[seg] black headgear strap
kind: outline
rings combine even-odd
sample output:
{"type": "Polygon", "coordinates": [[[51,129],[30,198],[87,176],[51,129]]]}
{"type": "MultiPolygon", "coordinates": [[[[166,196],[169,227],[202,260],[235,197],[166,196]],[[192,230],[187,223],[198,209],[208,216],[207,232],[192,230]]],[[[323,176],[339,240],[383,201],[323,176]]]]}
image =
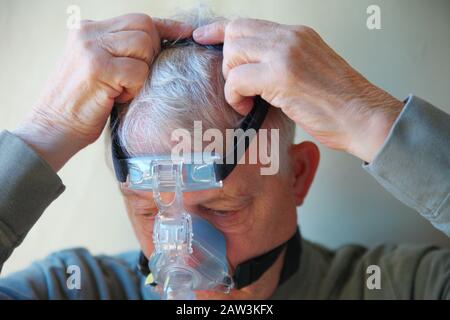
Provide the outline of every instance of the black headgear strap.
{"type": "MultiPolygon", "coordinates": [[[[234,275],[235,288],[239,289],[247,286],[258,280],[275,262],[286,246],[285,260],[280,279],[278,284],[282,283],[298,270],[301,251],[301,239],[299,230],[297,229],[296,233],[286,242],[280,245],[266,253],[238,265],[235,270],[234,275]]],[[[112,157],[115,173],[118,181],[125,182],[127,177],[128,170],[126,161],[127,157],[126,153],[120,145],[117,132],[119,127],[119,110],[120,106],[115,105],[112,110],[110,119],[112,152],[112,157]]],[[[225,180],[235,167],[243,154],[239,154],[239,151],[244,152],[249,148],[250,140],[243,134],[234,136],[234,150],[225,156],[221,164],[215,164],[216,179],[221,181],[225,180]],[[234,157],[231,161],[228,157],[234,157]]],[[[250,129],[259,130],[267,114],[269,106],[267,102],[258,96],[254,98],[254,106],[248,115],[244,117],[239,128],[244,132],[250,129]]],[[[147,259],[141,251],[138,268],[144,275],[148,275],[150,272],[147,259]]],[[[177,41],[176,46],[181,46],[198,45],[191,39],[177,41]]],[[[222,50],[222,45],[214,46],[202,46],[208,49],[217,51],[222,50]]],[[[166,48],[168,43],[163,43],[161,47],[166,48]]]]}

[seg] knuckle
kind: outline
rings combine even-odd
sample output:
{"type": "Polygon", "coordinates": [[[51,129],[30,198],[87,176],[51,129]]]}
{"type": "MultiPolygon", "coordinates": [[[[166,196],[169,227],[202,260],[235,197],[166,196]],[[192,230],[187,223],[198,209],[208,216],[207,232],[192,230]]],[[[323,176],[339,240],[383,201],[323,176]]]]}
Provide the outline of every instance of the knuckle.
{"type": "Polygon", "coordinates": [[[221,69],[222,69],[222,73],[226,81],[228,78],[228,73],[230,69],[229,70],[228,64],[224,61],[223,61],[221,69]]]}
{"type": "Polygon", "coordinates": [[[233,103],[233,97],[234,93],[233,84],[227,80],[224,87],[224,96],[227,102],[229,103],[233,103]]]}
{"type": "Polygon", "coordinates": [[[304,34],[308,34],[312,29],[311,27],[304,25],[300,25],[297,27],[297,31],[300,33],[304,34]]]}
{"type": "Polygon", "coordinates": [[[134,35],[133,36],[132,47],[131,45],[130,50],[137,51],[150,54],[151,50],[152,52],[153,42],[151,37],[148,33],[141,31],[136,31],[134,35]]]}
{"type": "Polygon", "coordinates": [[[231,59],[227,59],[223,61],[222,68],[223,75],[225,76],[227,80],[229,80],[231,71],[233,70],[235,65],[234,64],[231,59]]]}
{"type": "Polygon", "coordinates": [[[88,55],[86,66],[86,75],[87,79],[92,80],[97,79],[100,73],[104,70],[103,66],[104,64],[104,60],[102,59],[97,55],[88,55]]]}
{"type": "Polygon", "coordinates": [[[93,33],[95,26],[94,22],[87,20],[81,20],[80,23],[80,27],[77,29],[73,29],[73,34],[78,38],[85,38],[89,36],[89,35],[93,33]]]}
{"type": "Polygon", "coordinates": [[[308,26],[304,25],[298,25],[300,26],[295,26],[292,30],[297,38],[305,38],[315,34],[315,33],[314,29],[308,26]]]}
{"type": "Polygon", "coordinates": [[[232,88],[236,82],[237,76],[236,68],[232,68],[234,69],[229,69],[228,74],[227,81],[230,88],[232,88]]]}
{"type": "Polygon", "coordinates": [[[135,15],[134,20],[146,30],[151,30],[153,27],[153,20],[149,15],[143,14],[136,14],[136,17],[135,15]]]}
{"type": "Polygon", "coordinates": [[[223,45],[223,50],[222,48],[223,56],[223,60],[225,61],[230,59],[228,58],[232,55],[233,51],[234,44],[233,41],[225,41],[223,45]]]}
{"type": "MultiPolygon", "coordinates": [[[[285,58],[289,60],[294,58],[298,58],[302,51],[306,49],[307,42],[307,38],[303,26],[300,28],[296,27],[291,29],[284,29],[284,32],[283,36],[285,40],[281,45],[281,53],[285,58]]],[[[305,31],[308,32],[310,31],[305,31]]]]}
{"type": "Polygon", "coordinates": [[[158,18],[158,20],[157,20],[161,25],[168,26],[176,26],[176,22],[170,19],[164,18],[158,18]]]}
{"type": "MultiPolygon", "coordinates": [[[[112,43],[114,43],[114,35],[106,33],[107,34],[100,35],[96,40],[99,46],[104,49],[108,51],[110,51],[111,48],[112,50],[112,43]]],[[[86,49],[87,48],[91,47],[94,43],[94,41],[87,41],[85,45],[86,49]]]]}
{"type": "Polygon", "coordinates": [[[233,69],[229,70],[228,75],[226,82],[226,86],[230,94],[231,93],[236,92],[238,87],[240,77],[242,76],[236,67],[233,69]]]}
{"type": "Polygon", "coordinates": [[[227,24],[225,28],[225,30],[229,32],[233,31],[236,27],[236,25],[238,22],[238,20],[237,19],[234,19],[230,20],[227,24]]]}
{"type": "Polygon", "coordinates": [[[88,22],[84,23],[80,23],[80,28],[78,30],[74,30],[72,35],[71,36],[72,41],[83,50],[91,50],[95,44],[95,39],[91,36],[96,33],[94,32],[93,31],[93,27],[92,23],[88,22]]]}
{"type": "Polygon", "coordinates": [[[240,26],[242,26],[244,19],[238,18],[239,19],[234,19],[232,20],[226,25],[225,30],[225,34],[229,37],[231,37],[237,33],[237,32],[240,28],[240,26]]]}
{"type": "Polygon", "coordinates": [[[153,44],[151,39],[149,35],[145,35],[147,36],[143,36],[141,43],[142,43],[143,53],[145,59],[147,63],[150,63],[154,56],[155,57],[157,54],[157,50],[153,44]]]}

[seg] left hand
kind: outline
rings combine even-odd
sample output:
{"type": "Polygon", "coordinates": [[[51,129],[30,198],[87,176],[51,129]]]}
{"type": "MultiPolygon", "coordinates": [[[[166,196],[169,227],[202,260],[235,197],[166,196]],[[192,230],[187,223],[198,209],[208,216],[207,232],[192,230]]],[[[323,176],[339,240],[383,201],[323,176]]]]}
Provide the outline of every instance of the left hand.
{"type": "Polygon", "coordinates": [[[14,134],[19,137],[38,153],[56,172],[77,152],[98,139],[107,121],[115,101],[121,103],[129,101],[137,94],[147,78],[152,61],[159,55],[161,39],[173,40],[191,36],[192,26],[171,20],[152,18],[144,14],[129,14],[101,21],[82,21],[80,28],[70,32],[64,53],[58,68],[27,118],[14,130],[14,134]]]}
{"type": "Polygon", "coordinates": [[[224,43],[223,73],[226,80],[225,89],[225,96],[229,104],[240,113],[245,114],[252,108],[252,96],[259,95],[273,106],[280,108],[295,122],[320,142],[331,148],[348,152],[367,162],[371,161],[384,142],[393,123],[402,109],[403,103],[369,82],[326,44],[316,32],[309,27],[283,25],[267,21],[248,19],[239,19],[231,21],[222,21],[198,28],[193,35],[196,42],[203,44],[211,44],[224,43]]]}

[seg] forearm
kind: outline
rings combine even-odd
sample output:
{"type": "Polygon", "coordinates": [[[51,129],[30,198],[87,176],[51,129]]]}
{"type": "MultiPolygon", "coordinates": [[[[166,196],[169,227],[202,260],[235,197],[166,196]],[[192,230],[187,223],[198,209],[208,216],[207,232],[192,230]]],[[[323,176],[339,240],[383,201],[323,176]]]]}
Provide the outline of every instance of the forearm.
{"type": "Polygon", "coordinates": [[[51,202],[57,198],[64,190],[65,188],[60,179],[48,164],[36,154],[36,152],[20,139],[16,136],[5,130],[0,133],[0,178],[0,268],[10,255],[15,248],[20,244],[28,232],[51,202]]]}
{"type": "Polygon", "coordinates": [[[402,112],[395,122],[383,146],[370,164],[363,166],[371,174],[390,192],[401,201],[419,212],[437,228],[450,236],[450,115],[434,107],[430,104],[412,95],[408,100],[402,112]]]}

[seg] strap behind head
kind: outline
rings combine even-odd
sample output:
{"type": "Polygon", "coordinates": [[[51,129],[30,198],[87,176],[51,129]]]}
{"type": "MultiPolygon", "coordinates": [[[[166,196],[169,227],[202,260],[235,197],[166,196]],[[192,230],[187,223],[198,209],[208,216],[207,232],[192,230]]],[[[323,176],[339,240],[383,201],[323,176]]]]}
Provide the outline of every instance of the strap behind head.
{"type": "MultiPolygon", "coordinates": [[[[247,139],[244,133],[239,140],[236,136],[234,139],[232,152],[227,153],[223,159],[222,164],[215,164],[216,175],[218,179],[222,181],[226,179],[236,166],[238,162],[245,153],[251,143],[251,139],[247,139]],[[244,148],[240,147],[244,143],[244,148]]],[[[243,120],[240,126],[237,130],[242,129],[244,132],[252,129],[258,132],[264,121],[267,115],[269,104],[259,96],[254,97],[254,106],[250,112],[243,120]]]]}
{"type": "Polygon", "coordinates": [[[120,144],[119,138],[118,131],[120,125],[119,114],[119,110],[120,106],[116,105],[112,108],[112,110],[110,117],[111,141],[112,147],[111,145],[112,160],[116,177],[119,182],[125,182],[127,178],[128,170],[126,162],[124,161],[127,157],[125,152],[120,144]]]}

